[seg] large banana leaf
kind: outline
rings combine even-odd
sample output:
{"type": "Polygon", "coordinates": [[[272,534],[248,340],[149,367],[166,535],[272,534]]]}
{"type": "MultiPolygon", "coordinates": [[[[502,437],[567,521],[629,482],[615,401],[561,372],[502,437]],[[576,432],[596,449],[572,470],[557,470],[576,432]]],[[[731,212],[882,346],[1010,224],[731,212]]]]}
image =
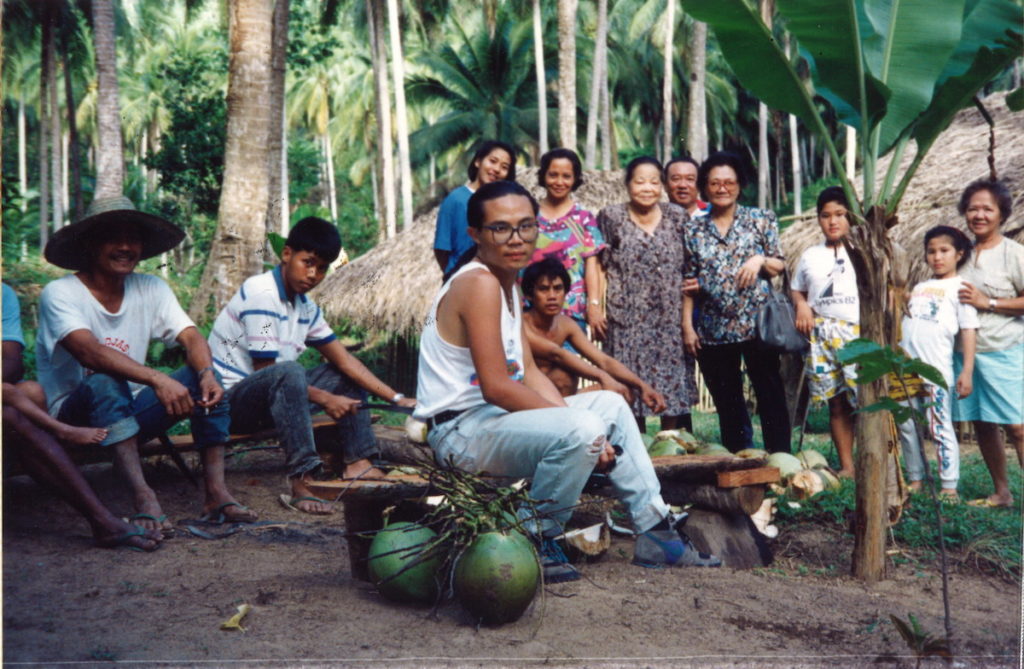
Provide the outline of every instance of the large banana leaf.
{"type": "Polygon", "coordinates": [[[869,36],[872,27],[865,21],[858,21],[858,3],[853,0],[778,0],[779,13],[786,19],[785,28],[796,37],[802,54],[810,65],[816,92],[826,99],[836,112],[839,120],[864,132],[885,114],[888,90],[863,67],[861,41],[869,36]],[[861,116],[862,108],[867,112],[867,123],[862,125],[861,116]]]}
{"type": "Polygon", "coordinates": [[[915,122],[912,134],[920,149],[927,149],[950,123],[957,112],[967,106],[982,87],[1007,67],[1024,49],[1024,35],[1021,30],[1024,11],[1020,6],[1008,0],[981,0],[965,24],[962,38],[954,56],[947,65],[931,103],[915,122]],[[961,64],[965,62],[969,64],[965,72],[961,64]]]}
{"type": "Polygon", "coordinates": [[[793,67],[761,19],[755,7],[742,0],[684,0],[683,9],[695,19],[708,23],[713,29],[722,52],[741,84],[760,100],[770,107],[793,114],[815,129],[820,127],[821,122],[809,93],[793,67]]]}
{"type": "Polygon", "coordinates": [[[964,21],[964,0],[862,0],[865,14],[875,33],[885,37],[879,41],[870,40],[864,44],[866,59],[872,74],[885,84],[892,93],[888,100],[886,113],[878,130],[877,156],[886,153],[909,126],[932,102],[936,83],[960,40],[964,21]]]}

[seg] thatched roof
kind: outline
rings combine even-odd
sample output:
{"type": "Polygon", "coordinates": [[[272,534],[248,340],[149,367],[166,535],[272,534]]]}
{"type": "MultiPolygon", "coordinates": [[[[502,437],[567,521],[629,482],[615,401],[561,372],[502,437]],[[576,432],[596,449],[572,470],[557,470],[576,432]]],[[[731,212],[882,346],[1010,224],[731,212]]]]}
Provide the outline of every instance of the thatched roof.
{"type": "MultiPolygon", "coordinates": [[[[331,274],[313,294],[330,320],[345,318],[369,329],[400,333],[418,333],[442,276],[431,251],[437,207],[417,217],[412,226],[331,274]]],[[[927,272],[920,249],[924,231],[938,223],[951,224],[964,228],[963,219],[956,212],[956,203],[964,187],[973,180],[987,176],[988,126],[974,107],[960,112],[949,129],[940,137],[909,187],[899,211],[900,224],[893,229],[894,239],[911,253],[911,282],[921,280],[927,272]]],[[[1005,94],[991,95],[984,103],[996,122],[996,169],[1013,194],[1015,212],[1024,206],[1024,113],[1012,114],[1005,105],[1005,94]]],[[[622,171],[585,172],[585,184],[576,192],[576,200],[595,213],[605,206],[626,200],[622,171]]],[[[808,246],[819,242],[821,237],[813,212],[792,224],[782,235],[783,250],[792,264],[808,246]]],[[[536,168],[520,168],[519,181],[539,197],[544,192],[537,187],[536,168]]],[[[1019,228],[1020,214],[1013,217],[1004,229],[1019,228]]],[[[888,165],[887,159],[879,168],[881,180],[888,165]]],[[[904,163],[909,165],[912,155],[905,156],[904,163]]],[[[1024,242],[1024,231],[1015,236],[1024,242]]]]}
{"type": "MultiPolygon", "coordinates": [[[[956,207],[963,189],[972,181],[989,176],[988,153],[990,128],[978,110],[973,106],[959,112],[951,125],[938,139],[918,170],[897,211],[899,222],[891,231],[891,238],[905,250],[910,264],[908,278],[910,286],[928,277],[928,269],[924,260],[923,243],[924,233],[936,224],[952,225],[969,233],[956,207]]],[[[1014,203],[1014,213],[1002,228],[1017,240],[1024,243],[1024,220],[1021,216],[1024,200],[1024,113],[1012,113],[1006,106],[1004,92],[986,97],[983,104],[995,122],[995,164],[997,175],[1009,187],[1014,203]]],[[[807,247],[820,242],[822,236],[813,209],[807,216],[795,222],[782,233],[782,245],[791,269],[807,247]]],[[[890,161],[887,157],[878,168],[878,184],[882,181],[890,161]]],[[[902,169],[908,167],[913,157],[913,147],[908,147],[902,162],[902,169]]]]}

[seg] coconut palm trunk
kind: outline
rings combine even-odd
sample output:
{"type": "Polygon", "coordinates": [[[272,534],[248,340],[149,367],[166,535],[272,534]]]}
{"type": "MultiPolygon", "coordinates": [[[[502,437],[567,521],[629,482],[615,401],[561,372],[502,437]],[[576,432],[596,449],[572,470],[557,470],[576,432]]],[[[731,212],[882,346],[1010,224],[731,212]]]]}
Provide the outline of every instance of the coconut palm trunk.
{"type": "Polygon", "coordinates": [[[119,107],[114,24],[114,14],[111,0],[93,0],[92,5],[95,59],[97,74],[97,158],[95,198],[115,197],[123,195],[124,170],[123,161],[123,148],[119,107]]]}
{"type": "Polygon", "coordinates": [[[51,128],[49,121],[50,109],[48,89],[47,64],[50,54],[49,45],[53,30],[51,15],[52,9],[50,3],[45,3],[42,8],[41,15],[42,28],[40,61],[39,124],[39,150],[38,154],[39,188],[39,207],[40,225],[39,232],[40,248],[44,248],[49,237],[50,223],[49,213],[50,205],[50,172],[49,151],[51,128]]]}
{"type": "Polygon", "coordinates": [[[71,196],[68,202],[71,213],[70,219],[76,220],[82,217],[85,209],[82,191],[81,176],[81,161],[79,141],[75,112],[76,107],[71,80],[68,46],[65,42],[63,46],[63,62],[65,98],[68,128],[68,149],[66,156],[69,169],[71,196]]]}
{"type": "Polygon", "coordinates": [[[539,149],[541,156],[548,151],[548,122],[546,81],[544,65],[542,19],[540,4],[540,0],[533,0],[533,28],[535,68],[537,87],[537,97],[539,144],[539,149]]]}
{"type": "Polygon", "coordinates": [[[687,117],[686,145],[691,156],[700,163],[708,156],[708,144],[706,98],[706,54],[707,24],[695,20],[690,29],[687,41],[687,61],[690,81],[687,117]]]}
{"type": "Polygon", "coordinates": [[[380,238],[385,239],[394,236],[396,229],[395,177],[387,68],[387,55],[384,40],[384,24],[381,7],[372,0],[367,0],[366,6],[370,36],[371,58],[376,85],[375,94],[375,107],[377,123],[378,140],[377,145],[378,159],[381,212],[381,223],[380,238]]]}
{"type": "Polygon", "coordinates": [[[224,172],[216,231],[202,279],[189,313],[195,321],[205,321],[211,306],[213,315],[222,308],[246,278],[260,271],[264,257],[263,246],[269,189],[269,137],[271,121],[270,85],[272,50],[272,0],[235,0],[229,4],[229,38],[230,50],[227,104],[227,131],[224,172]]]}
{"type": "MultiPolygon", "coordinates": [[[[52,229],[56,230],[64,226],[64,184],[62,126],[60,115],[58,79],[57,72],[56,26],[51,24],[46,47],[48,53],[44,75],[47,80],[47,93],[49,97],[50,149],[50,173],[51,185],[50,189],[52,216],[52,229]]],[[[50,14],[51,19],[55,19],[54,14],[50,14]]]]}
{"type": "Polygon", "coordinates": [[[289,224],[289,207],[287,169],[287,147],[285,113],[285,82],[290,0],[276,0],[273,15],[272,57],[271,70],[271,124],[268,144],[269,158],[268,207],[266,221],[266,231],[287,235],[289,224]]]}
{"type": "Polygon", "coordinates": [[[27,208],[26,194],[28,189],[27,158],[26,135],[26,120],[24,96],[20,95],[18,102],[17,132],[18,150],[18,166],[20,197],[20,208],[23,214],[27,208]]]}
{"type": "Polygon", "coordinates": [[[671,159],[673,130],[672,117],[673,69],[673,43],[675,0],[667,0],[666,15],[666,29],[664,45],[663,84],[662,88],[663,102],[663,127],[662,161],[666,162],[671,159]]]}
{"type": "Polygon", "coordinates": [[[576,118],[577,114],[576,91],[576,13],[578,0],[558,0],[559,81],[558,85],[559,107],[559,137],[561,146],[576,151],[576,118]]]}
{"type": "MultiPolygon", "coordinates": [[[[404,85],[405,80],[404,65],[399,18],[399,10],[397,0],[388,0],[389,29],[391,49],[391,59],[394,82],[396,131],[398,143],[400,184],[402,204],[402,230],[412,225],[413,213],[412,176],[410,159],[409,136],[406,101],[404,85]]],[[[495,29],[491,28],[491,35],[495,29]]]]}
{"type": "Polygon", "coordinates": [[[600,117],[600,106],[607,59],[607,35],[608,31],[607,0],[598,0],[597,35],[596,33],[590,88],[590,98],[587,121],[586,140],[586,169],[594,169],[597,162],[597,146],[598,124],[600,117]]]}
{"type": "MultiPolygon", "coordinates": [[[[758,207],[764,208],[768,205],[769,195],[769,181],[768,116],[768,108],[763,102],[759,102],[758,107],[758,187],[757,191],[758,207]]],[[[760,0],[759,5],[761,16],[765,24],[770,30],[772,25],[772,17],[774,13],[774,0],[760,0]]]]}

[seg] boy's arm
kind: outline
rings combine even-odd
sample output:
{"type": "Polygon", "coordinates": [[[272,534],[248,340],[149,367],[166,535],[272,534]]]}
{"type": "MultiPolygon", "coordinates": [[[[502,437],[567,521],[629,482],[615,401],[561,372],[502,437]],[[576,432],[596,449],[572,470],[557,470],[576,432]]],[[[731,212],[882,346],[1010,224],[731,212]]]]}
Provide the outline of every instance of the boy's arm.
{"type": "Polygon", "coordinates": [[[795,311],[795,325],[797,330],[806,337],[810,337],[814,324],[814,313],[807,299],[807,293],[803,291],[793,289],[790,292],[795,311]]]}
{"type": "MultiPolygon", "coordinates": [[[[315,347],[325,359],[354,382],[368,392],[389,402],[400,393],[380,379],[344,347],[338,339],[333,340],[315,347]]],[[[332,417],[336,418],[356,410],[361,401],[330,393],[310,386],[308,390],[310,400],[324,407],[332,417]],[[340,412],[338,416],[334,416],[331,411],[340,412]]],[[[416,399],[403,397],[395,403],[404,407],[415,407],[416,399]]]]}
{"type": "MultiPolygon", "coordinates": [[[[604,389],[620,393],[628,398],[629,391],[618,382],[613,374],[584,360],[535,332],[524,324],[524,328],[532,353],[551,361],[558,366],[576,375],[598,382],[604,389]]],[[[581,342],[585,342],[593,351],[597,350],[587,339],[572,319],[560,314],[556,317],[559,329],[565,328],[568,332],[567,340],[582,354],[581,342]]],[[[583,355],[593,360],[590,356],[583,355]]]]}
{"type": "Polygon", "coordinates": [[[959,376],[956,381],[956,388],[959,398],[962,399],[970,395],[973,389],[973,373],[976,350],[976,343],[977,329],[962,329],[960,333],[963,356],[963,367],[959,376]]]}

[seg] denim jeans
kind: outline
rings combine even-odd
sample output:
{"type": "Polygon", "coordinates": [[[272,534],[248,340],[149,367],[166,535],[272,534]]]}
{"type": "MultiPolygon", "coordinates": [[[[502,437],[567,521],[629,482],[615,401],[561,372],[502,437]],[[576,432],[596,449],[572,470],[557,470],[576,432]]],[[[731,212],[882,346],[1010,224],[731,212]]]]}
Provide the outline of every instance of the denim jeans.
{"type": "Polygon", "coordinates": [[[741,357],[756,395],[765,448],[769,452],[790,452],[790,423],[785,390],[779,370],[780,358],[778,353],[761,349],[755,339],[743,342],[715,345],[703,345],[697,354],[701,371],[718,413],[722,444],[734,453],[753,446],[753,432],[744,397],[741,369],[741,357]]]}
{"type": "MultiPolygon", "coordinates": [[[[140,444],[162,434],[180,420],[167,414],[152,388],[146,387],[133,399],[127,380],[101,373],[89,375],[68,397],[59,408],[57,419],[73,425],[108,428],[109,433],[102,445],[115,444],[134,436],[140,444]]],[[[190,418],[192,435],[197,448],[225,444],[228,437],[229,410],[226,400],[208,410],[196,405],[190,418]]],[[[184,366],[169,375],[187,388],[194,402],[201,399],[198,377],[192,367],[184,366]]]]}
{"type": "Polygon", "coordinates": [[[660,485],[629,407],[620,395],[609,391],[597,391],[566,397],[567,407],[508,412],[489,403],[475,407],[430,431],[428,441],[440,463],[447,464],[449,457],[455,466],[470,472],[513,477],[532,477],[530,494],[542,519],[527,523],[531,533],[546,536],[558,535],[568,520],[599,457],[604,437],[623,450],[609,476],[617,497],[628,507],[636,533],[646,531],[668,515],[669,509],[660,494],[660,485]]]}
{"type": "MultiPolygon", "coordinates": [[[[312,386],[333,393],[365,402],[368,394],[329,362],[309,370],[293,361],[272,364],[253,373],[230,388],[226,396],[231,405],[230,422],[232,432],[249,432],[272,428],[278,431],[281,445],[286,455],[286,468],[290,477],[297,477],[317,467],[322,462],[315,448],[311,416],[323,410],[321,406],[310,401],[308,397],[308,387],[312,386]]],[[[341,457],[346,464],[376,455],[378,451],[371,425],[369,410],[360,410],[356,414],[343,416],[336,425],[341,457]]]]}

